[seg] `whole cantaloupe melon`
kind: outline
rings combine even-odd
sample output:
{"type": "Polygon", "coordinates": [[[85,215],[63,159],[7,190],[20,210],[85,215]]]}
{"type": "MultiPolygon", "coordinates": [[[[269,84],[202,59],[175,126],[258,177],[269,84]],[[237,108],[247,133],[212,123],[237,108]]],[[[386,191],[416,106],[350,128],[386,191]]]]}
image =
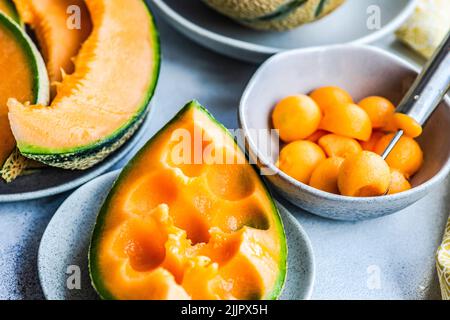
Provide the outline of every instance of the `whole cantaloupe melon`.
{"type": "Polygon", "coordinates": [[[242,24],[255,29],[264,30],[276,30],[281,31],[291,29],[306,23],[312,22],[321,18],[330,13],[343,4],[345,0],[203,0],[208,6],[242,24]]]}

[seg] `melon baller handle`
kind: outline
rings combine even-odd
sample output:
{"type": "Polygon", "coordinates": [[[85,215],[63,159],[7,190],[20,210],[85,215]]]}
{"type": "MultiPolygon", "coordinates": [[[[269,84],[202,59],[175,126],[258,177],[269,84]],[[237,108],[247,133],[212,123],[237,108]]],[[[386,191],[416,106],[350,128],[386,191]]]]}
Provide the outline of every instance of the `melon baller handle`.
{"type": "MultiPolygon", "coordinates": [[[[450,87],[450,32],[449,32],[433,56],[424,68],[422,72],[417,78],[403,99],[398,106],[396,111],[402,113],[407,114],[416,120],[420,125],[424,125],[428,119],[438,106],[450,87]]],[[[389,154],[403,135],[403,131],[399,130],[382,155],[385,160],[389,154]]]]}

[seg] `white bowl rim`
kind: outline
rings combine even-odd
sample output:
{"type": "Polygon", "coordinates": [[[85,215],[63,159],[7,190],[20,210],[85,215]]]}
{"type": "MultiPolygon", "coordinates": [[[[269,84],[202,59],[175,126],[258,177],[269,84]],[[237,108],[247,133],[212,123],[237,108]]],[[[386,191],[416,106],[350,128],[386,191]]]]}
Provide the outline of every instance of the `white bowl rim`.
{"type": "MultiPolygon", "coordinates": [[[[261,65],[251,79],[246,88],[242,96],[239,107],[238,118],[240,126],[244,131],[245,138],[248,144],[250,155],[253,154],[262,164],[284,180],[297,188],[311,193],[320,198],[335,201],[355,202],[364,203],[379,201],[397,200],[407,198],[416,193],[425,191],[446,178],[450,171],[450,156],[447,160],[438,173],[424,183],[409,190],[397,194],[374,197],[351,197],[329,193],[312,187],[296,180],[285,173],[275,166],[272,162],[267,160],[266,157],[261,154],[248,134],[249,130],[245,114],[248,97],[254,86],[259,81],[260,75],[267,66],[278,62],[278,61],[291,56],[320,51],[343,50],[360,50],[378,54],[405,68],[418,74],[420,73],[420,69],[402,58],[380,48],[368,45],[352,44],[341,44],[337,45],[323,46],[291,50],[286,51],[273,56],[261,65]]],[[[446,95],[444,102],[450,110],[450,98],[446,95]]]]}
{"type": "MultiPolygon", "coordinates": [[[[237,49],[242,49],[253,52],[262,54],[271,55],[286,51],[287,49],[256,44],[222,35],[201,27],[187,19],[174,10],[163,0],[153,0],[153,3],[166,15],[174,21],[176,21],[184,28],[195,34],[199,34],[203,37],[215,42],[237,49]]],[[[366,44],[371,43],[389,34],[398,28],[412,13],[416,6],[417,0],[409,0],[409,2],[400,13],[382,28],[370,34],[352,41],[348,42],[348,44],[366,44]]]]}

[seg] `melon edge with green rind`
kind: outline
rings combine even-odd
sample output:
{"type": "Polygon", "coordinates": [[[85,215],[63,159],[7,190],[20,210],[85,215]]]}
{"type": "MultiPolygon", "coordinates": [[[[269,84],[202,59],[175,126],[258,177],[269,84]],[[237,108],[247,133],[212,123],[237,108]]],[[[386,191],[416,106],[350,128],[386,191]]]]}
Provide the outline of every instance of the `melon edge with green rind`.
{"type": "Polygon", "coordinates": [[[26,144],[22,142],[18,141],[18,148],[24,156],[30,159],[55,167],[72,170],[85,170],[100,162],[123,145],[127,141],[133,136],[143,122],[148,113],[150,101],[154,95],[159,78],[161,62],[160,39],[156,23],[150,9],[145,1],[143,1],[146,5],[151,27],[151,34],[153,42],[153,57],[155,64],[152,75],[146,95],[140,105],[140,108],[136,111],[136,115],[110,135],[94,143],[81,147],[70,149],[47,149],[36,146],[26,144]]]}
{"type": "MultiPolygon", "coordinates": [[[[185,105],[169,123],[168,123],[149,140],[136,155],[124,168],[114,183],[110,191],[99,212],[92,235],[89,249],[88,258],[89,273],[91,280],[91,284],[102,300],[117,300],[114,296],[106,287],[101,280],[101,275],[96,254],[107,215],[107,213],[113,197],[118,190],[121,180],[125,177],[133,167],[133,163],[141,157],[158,137],[175,123],[187,112],[192,108],[196,108],[201,111],[216,125],[226,132],[237,146],[236,140],[225,126],[216,120],[207,109],[194,100],[185,105]]],[[[281,296],[285,284],[287,272],[287,262],[288,250],[283,222],[280,213],[264,180],[260,178],[259,180],[265,191],[266,195],[270,200],[272,208],[272,212],[275,217],[277,232],[281,240],[279,274],[273,289],[262,299],[269,300],[276,300],[281,296]]],[[[250,166],[257,172],[257,168],[249,163],[250,166]]],[[[242,151],[238,145],[238,149],[242,151]]]]}
{"type": "Polygon", "coordinates": [[[40,53],[29,36],[9,17],[0,12],[0,24],[6,27],[15,37],[27,56],[27,59],[30,63],[32,74],[34,74],[33,95],[35,97],[34,101],[30,101],[31,103],[48,104],[50,95],[50,86],[45,63],[40,53]]]}

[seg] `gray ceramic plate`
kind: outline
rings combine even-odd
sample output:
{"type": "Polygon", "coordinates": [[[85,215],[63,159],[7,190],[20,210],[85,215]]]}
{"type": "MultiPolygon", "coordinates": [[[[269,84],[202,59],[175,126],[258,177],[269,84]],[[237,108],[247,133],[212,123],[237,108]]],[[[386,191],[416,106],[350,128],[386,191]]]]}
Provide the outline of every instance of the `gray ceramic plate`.
{"type": "MultiPolygon", "coordinates": [[[[99,177],[83,186],[73,193],[60,207],[49,224],[42,238],[38,255],[38,269],[40,281],[45,297],[51,300],[89,300],[98,298],[90,283],[87,258],[90,239],[97,214],[113,183],[120,172],[116,171],[99,177]],[[81,289],[69,289],[66,282],[71,280],[70,276],[78,272],[81,277],[81,289]]],[[[289,266],[286,285],[281,299],[295,300],[309,299],[312,293],[314,278],[314,259],[310,240],[296,219],[290,215],[285,208],[279,205],[287,236],[289,254],[288,259],[289,266]]]]}
{"type": "Polygon", "coordinates": [[[46,168],[36,173],[18,178],[17,180],[9,184],[7,184],[0,180],[0,203],[30,200],[59,194],[73,189],[89,181],[105,172],[130,153],[144,135],[149,127],[152,112],[154,108],[150,105],[150,112],[142,125],[132,138],[128,141],[119,149],[99,164],[88,170],[82,171],[73,171],[54,168],[46,168]]]}
{"type": "Polygon", "coordinates": [[[267,32],[255,31],[242,26],[210,9],[199,0],[153,0],[149,2],[165,20],[186,36],[204,46],[220,53],[243,60],[255,62],[261,62],[274,54],[285,50],[315,46],[345,43],[370,43],[391,33],[401,25],[412,12],[415,6],[416,0],[348,0],[344,5],[328,16],[316,22],[304,25],[293,30],[285,32],[267,32]],[[367,26],[370,13],[379,9],[381,24],[379,28],[371,28],[367,26]]]}

